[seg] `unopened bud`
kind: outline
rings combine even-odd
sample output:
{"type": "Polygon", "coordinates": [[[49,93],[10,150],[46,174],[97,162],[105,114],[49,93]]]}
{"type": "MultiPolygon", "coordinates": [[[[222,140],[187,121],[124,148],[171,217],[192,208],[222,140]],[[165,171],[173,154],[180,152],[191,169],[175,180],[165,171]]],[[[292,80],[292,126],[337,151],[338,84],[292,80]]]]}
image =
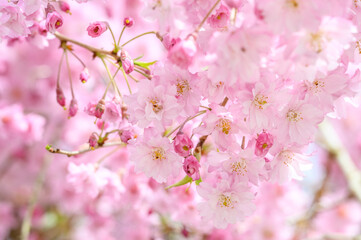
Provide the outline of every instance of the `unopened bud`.
{"type": "Polygon", "coordinates": [[[60,106],[65,107],[66,103],[66,100],[63,92],[61,88],[58,86],[56,89],[56,96],[57,102],[58,102],[60,106]]]}
{"type": "Polygon", "coordinates": [[[105,110],[105,103],[104,99],[101,99],[96,106],[95,111],[95,116],[100,119],[102,116],[105,110]]]}
{"type": "Polygon", "coordinates": [[[89,72],[87,68],[84,68],[80,75],[80,79],[82,83],[86,83],[88,81],[89,77],[90,77],[89,72]]]}
{"type": "Polygon", "coordinates": [[[97,144],[98,138],[97,140],[97,135],[94,133],[92,133],[89,139],[89,144],[90,148],[95,148],[97,144]]]}
{"type": "Polygon", "coordinates": [[[189,137],[186,134],[182,133],[178,133],[175,138],[173,143],[174,147],[176,153],[183,157],[189,156],[190,154],[190,152],[193,147],[193,143],[189,137]]]}
{"type": "Polygon", "coordinates": [[[194,180],[196,180],[200,179],[200,173],[199,171],[200,165],[197,159],[192,155],[185,158],[183,166],[183,168],[186,174],[194,180]]]}
{"type": "Polygon", "coordinates": [[[76,114],[78,110],[78,107],[77,100],[73,98],[70,103],[69,110],[69,118],[72,117],[74,117],[76,114]]]}
{"type": "Polygon", "coordinates": [[[70,11],[70,6],[67,2],[63,1],[59,1],[59,6],[61,10],[69,14],[71,14],[70,11]]]}
{"type": "Polygon", "coordinates": [[[130,74],[134,69],[134,63],[127,51],[123,50],[122,49],[120,57],[122,64],[122,66],[124,70],[127,74],[130,74]]]}

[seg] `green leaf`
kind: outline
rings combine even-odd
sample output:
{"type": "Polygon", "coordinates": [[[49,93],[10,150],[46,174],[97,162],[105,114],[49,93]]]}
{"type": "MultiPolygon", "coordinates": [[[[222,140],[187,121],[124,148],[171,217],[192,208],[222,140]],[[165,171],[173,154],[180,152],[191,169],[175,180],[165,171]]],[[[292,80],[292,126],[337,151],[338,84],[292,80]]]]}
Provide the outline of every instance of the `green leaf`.
{"type": "Polygon", "coordinates": [[[199,185],[202,181],[202,179],[200,177],[199,179],[195,181],[196,185],[199,185]]]}
{"type": "Polygon", "coordinates": [[[148,62],[144,62],[134,61],[134,64],[139,66],[142,67],[147,68],[152,65],[156,63],[158,61],[148,62]]]}
{"type": "Polygon", "coordinates": [[[52,146],[48,144],[47,146],[46,144],[46,150],[50,151],[48,150],[50,150],[52,146]]]}
{"type": "Polygon", "coordinates": [[[167,190],[171,188],[180,186],[184,185],[193,181],[193,179],[187,175],[183,178],[183,179],[176,183],[165,188],[167,190]]]}

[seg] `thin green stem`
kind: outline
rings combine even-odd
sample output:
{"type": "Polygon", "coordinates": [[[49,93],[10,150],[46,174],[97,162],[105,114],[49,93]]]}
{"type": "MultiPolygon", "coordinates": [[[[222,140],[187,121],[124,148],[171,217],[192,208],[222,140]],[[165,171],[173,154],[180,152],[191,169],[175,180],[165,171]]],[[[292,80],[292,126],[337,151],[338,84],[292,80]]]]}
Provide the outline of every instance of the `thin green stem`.
{"type": "Polygon", "coordinates": [[[63,51],[60,61],[58,69],[57,78],[57,86],[59,89],[60,85],[59,83],[60,79],[60,74],[63,60],[65,51],[63,51]]]}
{"type": "Polygon", "coordinates": [[[70,85],[71,90],[72,98],[75,99],[75,96],[73,88],[72,80],[71,76],[71,72],[69,64],[68,56],[67,51],[65,51],[66,61],[67,66],[68,70],[69,79],[70,85]]]}
{"type": "Polygon", "coordinates": [[[148,34],[158,34],[154,31],[149,31],[151,32],[146,32],[135,37],[129,40],[120,46],[122,47],[126,46],[125,45],[138,38],[148,34]]]}
{"type": "Polygon", "coordinates": [[[131,75],[129,74],[127,75],[135,81],[135,82],[139,82],[140,81],[131,75]]]}
{"type": "Polygon", "coordinates": [[[106,69],[108,75],[113,86],[115,92],[116,91],[117,91],[120,97],[121,98],[122,98],[121,94],[113,78],[107,65],[103,57],[100,57],[100,58],[102,61],[106,69]]]}
{"type": "Polygon", "coordinates": [[[112,36],[114,43],[115,48],[117,46],[117,42],[116,41],[115,36],[109,24],[107,22],[107,25],[112,36]]]}
{"type": "Polygon", "coordinates": [[[150,80],[152,79],[150,75],[149,77],[149,75],[142,72],[135,68],[134,67],[134,71],[138,72],[139,73],[145,77],[150,80]]]}
{"type": "Polygon", "coordinates": [[[119,37],[117,44],[117,46],[119,46],[121,38],[126,27],[127,26],[124,26],[119,37]]]}
{"type": "Polygon", "coordinates": [[[84,68],[86,68],[86,66],[84,62],[72,51],[70,50],[69,52],[81,63],[84,68]]]}
{"type": "Polygon", "coordinates": [[[122,66],[121,69],[121,70],[125,79],[126,83],[128,87],[129,93],[132,94],[132,93],[128,80],[125,72],[122,66]]]}

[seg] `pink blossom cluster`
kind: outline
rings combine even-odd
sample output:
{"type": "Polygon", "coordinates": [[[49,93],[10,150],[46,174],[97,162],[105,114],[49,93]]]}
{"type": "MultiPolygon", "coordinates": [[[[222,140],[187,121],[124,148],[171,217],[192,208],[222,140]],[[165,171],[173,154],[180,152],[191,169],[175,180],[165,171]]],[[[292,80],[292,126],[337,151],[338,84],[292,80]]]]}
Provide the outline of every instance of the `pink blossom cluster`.
{"type": "Polygon", "coordinates": [[[30,239],[48,239],[54,229],[73,239],[218,239],[300,239],[321,236],[330,232],[355,235],[361,222],[359,205],[346,190],[349,186],[333,159],[335,154],[316,147],[318,125],[326,118],[347,119],[333,122],[353,160],[361,157],[360,136],[354,137],[351,127],[360,130],[359,111],[361,35],[360,13],[361,2],[352,0],[312,1],[290,0],[246,0],[192,1],[174,0],[111,1],[108,5],[93,1],[20,1],[0,2],[0,48],[10,57],[0,56],[0,180],[0,203],[0,238],[10,238],[31,221],[30,239]],[[302,192],[299,182],[313,166],[323,168],[332,190],[323,198],[313,199],[302,192]],[[303,213],[316,199],[326,209],[317,215],[303,213]],[[306,220],[315,225],[305,234],[301,228],[306,220]]]}

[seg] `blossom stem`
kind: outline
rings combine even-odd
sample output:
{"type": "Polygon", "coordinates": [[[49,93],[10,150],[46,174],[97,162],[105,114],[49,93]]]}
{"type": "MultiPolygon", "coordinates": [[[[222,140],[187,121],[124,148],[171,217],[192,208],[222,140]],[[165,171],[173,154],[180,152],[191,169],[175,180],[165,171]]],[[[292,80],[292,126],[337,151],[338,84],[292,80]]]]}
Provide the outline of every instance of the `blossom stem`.
{"type": "Polygon", "coordinates": [[[124,67],[120,67],[126,82],[130,95],[131,93],[132,95],[132,91],[130,86],[125,72],[123,68],[124,67]]]}
{"type": "Polygon", "coordinates": [[[199,32],[205,22],[216,7],[219,3],[222,0],[217,0],[217,1],[212,7],[207,14],[203,19],[199,25],[197,27],[194,32],[197,33],[199,32]]]}
{"type": "Polygon", "coordinates": [[[127,26],[124,26],[119,37],[117,44],[117,46],[119,46],[121,38],[126,27],[127,26]]]}
{"type": "Polygon", "coordinates": [[[64,50],[61,57],[58,69],[57,80],[57,86],[59,89],[60,85],[59,83],[60,79],[60,74],[63,60],[64,56],[65,50],[64,50]]]}
{"type": "Polygon", "coordinates": [[[184,126],[185,124],[186,123],[191,120],[207,112],[207,110],[203,110],[199,112],[195,115],[191,117],[188,117],[184,122],[174,129],[169,133],[165,136],[168,137],[169,137],[176,131],[180,128],[184,126]]]}
{"type": "Polygon", "coordinates": [[[106,23],[108,27],[114,42],[114,46],[117,47],[117,43],[115,37],[115,36],[111,28],[111,27],[108,22],[106,23]]]}
{"type": "Polygon", "coordinates": [[[134,67],[134,71],[135,71],[147,78],[147,79],[151,80],[152,78],[150,75],[146,74],[139,70],[135,68],[134,67]]]}
{"type": "Polygon", "coordinates": [[[69,64],[68,55],[66,50],[65,52],[66,62],[68,71],[69,79],[70,87],[73,100],[75,97],[74,91],[73,88],[72,80],[71,76],[71,72],[69,64]]]}
{"type": "Polygon", "coordinates": [[[86,68],[86,66],[84,62],[72,51],[70,50],[69,52],[81,63],[84,68],[86,68]]]}
{"type": "Polygon", "coordinates": [[[63,150],[58,148],[54,148],[50,146],[47,146],[46,149],[51,153],[67,155],[69,157],[85,153],[93,150],[96,149],[104,147],[109,147],[119,145],[124,145],[126,144],[120,141],[115,141],[113,142],[107,142],[100,146],[98,145],[93,148],[88,148],[81,150],[75,151],[71,151],[63,150]]]}
{"type": "Polygon", "coordinates": [[[118,58],[115,53],[111,52],[113,51],[108,51],[101,49],[96,48],[86,44],[80,42],[67,37],[57,32],[54,33],[54,34],[59,40],[67,42],[71,42],[72,43],[88,50],[94,53],[94,55],[101,54],[112,56],[115,60],[116,59],[118,58]]]}
{"type": "Polygon", "coordinates": [[[131,75],[129,74],[127,75],[135,81],[135,82],[139,82],[140,81],[131,75]]]}
{"type": "Polygon", "coordinates": [[[148,31],[150,32],[146,32],[139,35],[129,40],[120,46],[123,47],[127,44],[138,38],[148,34],[157,34],[157,32],[153,31],[148,31]]]}
{"type": "Polygon", "coordinates": [[[103,57],[100,57],[100,58],[104,65],[109,78],[110,78],[110,80],[113,86],[115,92],[116,90],[117,92],[121,99],[122,97],[122,96],[113,78],[107,65],[103,57]]]}
{"type": "Polygon", "coordinates": [[[126,146],[124,145],[120,145],[122,146],[119,146],[115,148],[111,151],[107,153],[99,159],[96,163],[97,166],[99,166],[106,158],[110,156],[116,152],[120,149],[126,146]]]}

